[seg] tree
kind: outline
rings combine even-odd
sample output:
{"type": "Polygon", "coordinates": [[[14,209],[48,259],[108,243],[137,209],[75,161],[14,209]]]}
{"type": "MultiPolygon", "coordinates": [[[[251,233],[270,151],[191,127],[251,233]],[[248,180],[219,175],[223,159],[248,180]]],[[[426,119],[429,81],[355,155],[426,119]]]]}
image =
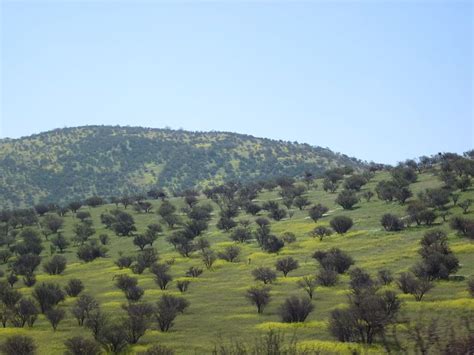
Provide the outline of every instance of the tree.
{"type": "Polygon", "coordinates": [[[150,240],[145,235],[139,234],[140,235],[136,235],[133,240],[133,244],[137,246],[142,250],[150,243],[150,240]]]}
{"type": "Polygon", "coordinates": [[[324,269],[324,268],[320,270],[316,276],[316,280],[317,284],[328,287],[333,286],[337,283],[338,279],[338,274],[335,270],[329,269],[324,269]]]}
{"type": "Polygon", "coordinates": [[[472,204],[472,201],[469,199],[466,200],[461,202],[458,205],[463,211],[464,214],[467,214],[469,209],[472,204]]]}
{"type": "Polygon", "coordinates": [[[77,336],[75,337],[69,338],[63,343],[67,349],[64,355],[99,355],[101,352],[100,346],[93,340],[84,338],[84,337],[77,336]]]}
{"type": "Polygon", "coordinates": [[[261,210],[262,209],[258,204],[250,202],[251,203],[246,204],[244,208],[246,213],[250,214],[254,216],[258,214],[261,210]]]}
{"type": "Polygon", "coordinates": [[[183,293],[187,291],[189,286],[191,282],[188,280],[178,280],[176,284],[177,284],[177,287],[180,292],[183,293]]]}
{"type": "Polygon", "coordinates": [[[107,351],[115,354],[119,354],[121,352],[126,348],[127,344],[127,333],[125,328],[123,324],[119,323],[109,323],[111,322],[105,324],[99,335],[100,341],[107,351]]]}
{"type": "Polygon", "coordinates": [[[367,182],[366,178],[364,176],[360,175],[353,175],[347,178],[346,177],[344,184],[344,188],[348,190],[360,191],[360,190],[367,182]]]}
{"type": "Polygon", "coordinates": [[[385,285],[389,285],[391,284],[393,280],[393,276],[391,271],[387,269],[382,269],[378,271],[378,280],[380,284],[385,285]]]}
{"type": "Polygon", "coordinates": [[[172,281],[172,276],[168,273],[169,269],[169,265],[165,264],[153,264],[150,269],[150,270],[155,276],[155,281],[162,290],[166,289],[168,284],[172,281]]]}
{"type": "Polygon", "coordinates": [[[61,229],[64,223],[64,220],[60,217],[56,215],[52,214],[47,214],[43,219],[42,223],[42,227],[48,231],[50,233],[54,234],[58,233],[59,229],[61,229]]]}
{"type": "Polygon", "coordinates": [[[242,243],[244,243],[248,241],[252,238],[252,234],[249,228],[245,227],[236,227],[232,232],[230,238],[234,241],[242,243]]]}
{"type": "Polygon", "coordinates": [[[304,210],[306,207],[310,205],[310,202],[308,198],[304,196],[297,196],[294,200],[294,205],[300,209],[300,210],[304,210]]]}
{"type": "Polygon", "coordinates": [[[95,229],[90,224],[86,223],[79,223],[74,226],[74,231],[75,235],[73,241],[77,244],[84,245],[84,244],[91,236],[95,234],[95,229]]]}
{"type": "Polygon", "coordinates": [[[257,307],[257,311],[260,315],[263,311],[265,307],[270,301],[270,288],[268,287],[250,287],[246,292],[246,298],[257,307]]]}
{"type": "Polygon", "coordinates": [[[332,235],[333,232],[332,229],[328,228],[324,226],[318,226],[313,230],[312,235],[318,237],[320,241],[322,241],[324,237],[332,235]]]}
{"type": "Polygon", "coordinates": [[[187,276],[195,278],[201,275],[203,271],[201,268],[197,267],[191,266],[186,273],[186,277],[187,276]]]}
{"type": "Polygon", "coordinates": [[[353,226],[353,222],[351,218],[346,216],[337,216],[330,220],[330,226],[339,234],[343,234],[345,233],[353,226]]]}
{"type": "Polygon", "coordinates": [[[333,193],[337,190],[339,186],[338,182],[334,182],[327,178],[323,180],[323,188],[325,192],[329,192],[333,193]]]}
{"type": "Polygon", "coordinates": [[[275,221],[279,221],[286,217],[287,216],[287,212],[285,209],[281,208],[275,208],[277,209],[272,209],[269,213],[269,217],[275,220],[275,221]]]}
{"type": "Polygon", "coordinates": [[[273,235],[268,235],[263,241],[262,245],[262,249],[270,253],[277,253],[283,248],[284,244],[284,242],[280,239],[273,235]]]}
{"type": "Polygon", "coordinates": [[[65,315],[65,311],[59,308],[54,308],[47,311],[46,311],[45,315],[48,320],[50,323],[54,331],[56,331],[57,327],[62,320],[64,319],[65,315]]]}
{"type": "Polygon", "coordinates": [[[52,308],[65,299],[65,295],[64,293],[58,284],[50,283],[43,283],[36,286],[32,294],[38,303],[40,307],[41,313],[45,314],[44,313],[52,308]]]}
{"type": "Polygon", "coordinates": [[[84,287],[84,286],[81,280],[77,279],[70,279],[65,287],[66,294],[70,297],[76,297],[83,291],[84,287]]]}
{"type": "Polygon", "coordinates": [[[36,354],[37,347],[34,341],[31,337],[19,335],[13,335],[6,338],[4,342],[1,344],[0,349],[4,355],[32,355],[36,354]]]}
{"type": "Polygon", "coordinates": [[[115,221],[111,226],[113,230],[117,235],[122,236],[128,236],[134,231],[136,231],[135,222],[132,216],[128,213],[123,211],[119,211],[115,216],[115,221]]]}
{"type": "Polygon", "coordinates": [[[173,325],[175,319],[179,313],[183,313],[185,309],[189,306],[189,302],[183,298],[165,294],[161,297],[156,306],[154,315],[159,327],[162,332],[167,332],[173,325]]]}
{"type": "Polygon", "coordinates": [[[32,327],[36,320],[38,316],[39,311],[36,306],[32,299],[26,298],[21,298],[15,307],[13,322],[15,326],[24,327],[25,324],[28,324],[29,327],[32,327]]]}
{"type": "Polygon", "coordinates": [[[410,272],[400,274],[399,278],[397,281],[398,286],[402,291],[404,293],[413,295],[417,301],[421,301],[424,295],[435,286],[427,279],[422,279],[417,277],[410,272]]]}
{"type": "Polygon", "coordinates": [[[71,310],[72,315],[77,319],[79,327],[80,325],[81,327],[84,323],[90,316],[93,312],[99,310],[99,305],[97,301],[91,296],[87,294],[82,294],[77,300],[71,310]]]}
{"type": "Polygon", "coordinates": [[[229,262],[233,262],[237,261],[240,254],[241,249],[237,246],[232,245],[227,247],[221,252],[218,253],[218,257],[229,262]]]}
{"type": "Polygon", "coordinates": [[[471,277],[468,281],[468,292],[470,293],[471,297],[474,297],[474,277],[471,277]]]}
{"type": "Polygon", "coordinates": [[[39,234],[35,229],[29,227],[25,228],[19,233],[18,238],[22,240],[21,242],[16,244],[14,248],[15,252],[20,255],[28,254],[32,254],[39,255],[43,249],[42,240],[39,234]]]}
{"type": "Polygon", "coordinates": [[[71,201],[68,206],[71,211],[75,214],[82,206],[82,202],[78,201],[71,201]]]}
{"type": "Polygon", "coordinates": [[[83,245],[78,248],[77,253],[78,258],[86,262],[90,262],[100,257],[105,257],[107,252],[107,248],[104,247],[99,245],[93,244],[85,244],[87,245],[83,245]]]}
{"type": "Polygon", "coordinates": [[[311,207],[308,212],[309,213],[309,217],[316,223],[319,219],[323,217],[323,215],[329,211],[329,210],[327,207],[320,204],[318,204],[311,207]]]}
{"type": "Polygon", "coordinates": [[[446,204],[449,203],[450,199],[450,191],[446,189],[441,188],[438,188],[434,189],[426,189],[425,193],[421,196],[426,202],[429,206],[440,210],[443,209],[446,204]]]}
{"type": "Polygon", "coordinates": [[[391,291],[386,291],[380,294],[373,288],[367,288],[361,292],[353,294],[349,297],[349,306],[346,308],[332,310],[329,327],[330,332],[341,342],[359,342],[372,344],[376,336],[383,335],[388,325],[394,323],[398,312],[400,308],[400,302],[395,294],[391,291]]]}
{"type": "Polygon", "coordinates": [[[340,274],[344,273],[348,270],[350,266],[354,264],[354,260],[348,254],[337,248],[333,248],[326,252],[324,251],[317,251],[313,254],[313,258],[317,260],[323,269],[328,270],[333,270],[340,274]]]}
{"type": "Polygon", "coordinates": [[[382,216],[381,220],[381,224],[386,231],[400,231],[404,229],[404,224],[402,220],[397,216],[389,213],[387,213],[382,216]]]}
{"type": "Polygon", "coordinates": [[[85,204],[90,207],[97,207],[104,204],[105,203],[104,199],[98,196],[93,196],[85,200],[85,204]]]}
{"type": "Polygon", "coordinates": [[[276,269],[276,270],[280,271],[284,274],[285,278],[289,272],[295,270],[299,267],[299,264],[297,260],[292,257],[286,257],[284,258],[278,259],[275,265],[276,269]]]}
{"type": "Polygon", "coordinates": [[[304,290],[308,295],[310,299],[313,299],[314,291],[317,285],[317,281],[315,277],[311,276],[306,276],[304,277],[298,281],[298,286],[304,290]]]}
{"type": "Polygon", "coordinates": [[[51,275],[59,275],[63,273],[66,268],[67,262],[66,258],[60,255],[54,255],[51,259],[44,263],[43,264],[43,268],[45,272],[51,275]]]}
{"type": "Polygon", "coordinates": [[[207,248],[203,250],[202,251],[202,260],[207,269],[212,269],[212,266],[216,260],[217,259],[216,255],[214,251],[208,248],[207,248]]]}
{"type": "Polygon", "coordinates": [[[85,222],[84,221],[91,218],[91,216],[90,212],[86,211],[78,211],[76,214],[76,218],[80,219],[81,222],[85,222]]]}
{"type": "Polygon", "coordinates": [[[287,323],[298,322],[304,322],[308,315],[313,311],[314,307],[310,298],[304,298],[293,296],[290,297],[288,297],[280,308],[280,314],[282,321],[287,323]]]}
{"type": "Polygon", "coordinates": [[[253,276],[256,281],[261,281],[265,284],[270,284],[274,281],[276,280],[276,273],[271,269],[267,267],[257,267],[259,268],[253,270],[252,273],[253,276]]]}
{"type": "Polygon", "coordinates": [[[458,216],[451,219],[450,224],[451,228],[455,229],[456,230],[462,235],[471,238],[469,239],[474,239],[474,220],[461,217],[458,216]]]}
{"type": "Polygon", "coordinates": [[[236,226],[237,226],[237,223],[231,218],[223,216],[218,221],[216,225],[218,229],[223,230],[226,232],[230,231],[230,230],[236,226]]]}
{"type": "Polygon", "coordinates": [[[56,237],[51,240],[52,245],[56,248],[59,249],[60,253],[63,253],[66,248],[70,245],[69,241],[61,234],[58,234],[57,237],[56,237]]]}
{"type": "Polygon", "coordinates": [[[370,201],[374,195],[374,193],[370,190],[368,190],[362,193],[362,197],[366,199],[367,202],[371,202],[370,201]]]}
{"type": "Polygon", "coordinates": [[[335,201],[338,204],[346,210],[352,209],[352,208],[358,201],[358,199],[354,192],[350,190],[344,190],[340,192],[335,201]]]}
{"type": "Polygon", "coordinates": [[[153,316],[154,310],[152,305],[145,303],[132,304],[124,305],[121,307],[127,312],[127,317],[124,321],[124,327],[126,330],[126,339],[129,344],[136,344],[150,326],[150,322],[153,316]]]}

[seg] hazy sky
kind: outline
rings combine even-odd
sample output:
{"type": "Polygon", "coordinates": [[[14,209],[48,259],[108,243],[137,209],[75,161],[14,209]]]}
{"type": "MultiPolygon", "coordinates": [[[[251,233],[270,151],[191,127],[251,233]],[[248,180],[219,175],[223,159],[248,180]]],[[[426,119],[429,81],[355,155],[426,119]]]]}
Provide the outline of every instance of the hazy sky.
{"type": "Polygon", "coordinates": [[[320,145],[363,159],[392,163],[406,158],[443,151],[462,152],[474,147],[473,106],[473,1],[296,1],[208,1],[204,2],[122,1],[64,1],[1,1],[1,116],[0,137],[18,137],[60,127],[94,124],[105,124],[181,128],[192,130],[223,130],[320,145]]]}

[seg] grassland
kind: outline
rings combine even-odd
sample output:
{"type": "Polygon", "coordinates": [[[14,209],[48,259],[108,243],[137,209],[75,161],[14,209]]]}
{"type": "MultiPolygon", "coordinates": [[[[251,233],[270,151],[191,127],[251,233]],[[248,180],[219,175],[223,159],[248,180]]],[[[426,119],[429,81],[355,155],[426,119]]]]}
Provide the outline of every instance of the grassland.
{"type": "MultiPolygon", "coordinates": [[[[319,267],[311,255],[315,250],[336,247],[348,252],[356,261],[356,265],[365,269],[374,276],[379,268],[388,268],[396,274],[408,270],[419,258],[418,251],[420,238],[430,227],[422,226],[412,226],[401,232],[385,232],[380,225],[380,216],[388,212],[403,216],[406,208],[396,203],[387,203],[374,198],[369,202],[362,200],[353,210],[345,211],[334,203],[335,195],[323,191],[321,181],[316,181],[318,187],[308,191],[307,195],[312,203],[321,203],[329,207],[330,212],[316,224],[307,217],[307,211],[293,210],[294,216],[271,224],[272,230],[277,235],[287,232],[295,233],[297,241],[284,247],[278,255],[262,252],[254,241],[241,246],[242,252],[239,263],[230,263],[220,260],[215,263],[212,271],[205,271],[199,278],[191,279],[190,290],[183,295],[190,303],[190,307],[176,319],[175,326],[167,333],[149,329],[137,345],[128,348],[132,354],[157,343],[168,346],[180,354],[203,354],[211,352],[215,344],[237,338],[252,342],[254,338],[270,329],[280,330],[289,336],[296,336],[301,347],[324,353],[350,353],[356,349],[363,353],[383,353],[383,348],[377,344],[369,347],[338,342],[328,333],[327,322],[332,309],[346,305],[348,277],[343,275],[336,287],[318,287],[313,301],[315,308],[304,324],[285,324],[280,322],[278,308],[287,296],[305,294],[297,286],[297,282],[302,276],[315,274],[319,267]],[[255,283],[250,272],[258,266],[274,266],[275,261],[283,255],[290,255],[299,260],[300,267],[284,278],[281,273],[272,287],[272,301],[260,316],[253,305],[249,304],[244,295],[247,288],[255,283]],[[354,228],[344,235],[333,235],[320,241],[309,234],[316,225],[328,225],[330,217],[343,214],[354,218],[354,228]]],[[[37,282],[54,281],[64,286],[70,278],[80,278],[86,286],[85,292],[94,296],[105,311],[120,315],[120,305],[126,301],[123,293],[114,286],[113,275],[132,272],[118,269],[114,263],[120,253],[133,255],[137,250],[131,238],[115,236],[100,223],[100,213],[113,209],[116,205],[106,205],[89,209],[98,234],[107,233],[110,238],[108,257],[85,264],[77,259],[74,247],[69,247],[64,255],[68,258],[68,267],[62,276],[52,276],[39,272],[37,282]]],[[[403,316],[413,318],[435,316],[454,320],[474,310],[474,300],[466,291],[466,281],[442,281],[418,303],[412,296],[401,295],[403,316]]],[[[65,349],[63,342],[73,335],[89,336],[89,330],[77,326],[75,319],[69,314],[54,333],[44,316],[40,316],[34,327],[21,329],[8,327],[0,330],[0,340],[11,334],[26,334],[34,338],[38,345],[40,354],[62,354],[65,349]]],[[[175,260],[170,270],[175,280],[167,291],[161,291],[148,271],[138,277],[140,286],[145,288],[144,301],[155,302],[163,292],[178,294],[175,281],[183,278],[189,266],[202,266],[199,254],[195,253],[189,258],[181,257],[164,238],[171,232],[166,229],[155,244],[162,261],[175,260]]],[[[460,261],[461,267],[457,275],[468,277],[474,274],[474,242],[456,235],[446,224],[439,226],[448,232],[450,246],[460,261]]],[[[217,207],[215,206],[214,215],[206,235],[213,249],[219,250],[232,243],[228,235],[216,229],[217,207]]],[[[421,174],[411,188],[415,192],[441,184],[432,174],[421,174]]],[[[148,224],[159,222],[159,217],[154,213],[135,213],[128,209],[134,216],[139,232],[144,230],[148,224]]],[[[72,229],[76,220],[68,213],[63,233],[67,237],[73,237],[72,229]]],[[[379,173],[362,190],[373,189],[377,182],[388,177],[385,173],[379,173]]],[[[279,199],[277,192],[264,192],[257,197],[259,201],[279,199]]],[[[25,295],[31,294],[31,289],[18,282],[15,286],[25,295]]],[[[461,194],[460,200],[474,199],[473,189],[461,194]]],[[[68,297],[60,306],[67,310],[75,300],[68,297]]],[[[462,213],[461,208],[449,206],[453,215],[462,213]]],[[[177,207],[183,204],[182,199],[170,199],[177,207]]],[[[253,219],[242,212],[238,218],[253,219]]],[[[152,200],[155,212],[160,202],[152,200]]],[[[48,242],[45,242],[45,251],[49,251],[48,242]]],[[[467,216],[472,218],[474,214],[471,210],[467,216]]],[[[388,288],[396,289],[394,284],[388,288]]]]}

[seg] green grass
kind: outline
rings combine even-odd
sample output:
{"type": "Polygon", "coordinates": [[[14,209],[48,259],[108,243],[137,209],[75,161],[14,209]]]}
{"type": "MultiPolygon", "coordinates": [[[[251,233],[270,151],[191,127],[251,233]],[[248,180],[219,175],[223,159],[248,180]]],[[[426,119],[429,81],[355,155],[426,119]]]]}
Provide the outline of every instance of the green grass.
{"type": "MultiPolygon", "coordinates": [[[[292,218],[272,223],[272,231],[277,235],[288,231],[296,234],[297,242],[284,247],[279,255],[263,253],[254,242],[242,245],[242,254],[238,263],[216,262],[212,271],[205,271],[199,278],[193,279],[188,292],[183,295],[190,301],[190,307],[176,319],[174,327],[167,333],[160,333],[155,325],[135,346],[129,348],[132,353],[157,343],[168,346],[180,354],[209,353],[218,342],[241,338],[249,341],[273,328],[297,337],[301,349],[312,349],[327,353],[349,353],[355,349],[365,353],[379,353],[383,351],[377,344],[368,349],[356,344],[338,343],[328,332],[327,323],[331,310],[345,305],[347,301],[348,276],[344,274],[334,288],[317,287],[313,303],[315,308],[304,324],[281,324],[277,310],[287,296],[305,294],[296,286],[300,277],[317,273],[318,267],[311,255],[317,249],[341,248],[354,258],[357,266],[367,269],[374,276],[379,268],[388,268],[395,273],[406,271],[420,258],[417,253],[420,238],[430,228],[426,227],[411,227],[397,234],[382,231],[379,221],[382,214],[389,212],[403,216],[405,207],[395,203],[388,204],[375,198],[370,202],[361,201],[354,210],[344,211],[334,203],[336,194],[324,193],[321,181],[317,181],[318,188],[310,190],[307,195],[313,203],[321,203],[329,206],[330,214],[319,221],[318,225],[327,225],[330,217],[343,214],[352,217],[355,223],[354,228],[345,235],[332,235],[321,242],[308,234],[317,225],[306,216],[308,211],[295,210],[292,218]],[[281,273],[272,287],[272,300],[263,314],[258,315],[255,308],[244,297],[245,290],[254,283],[250,272],[258,266],[272,266],[281,255],[291,255],[299,260],[301,267],[284,278],[281,273]]],[[[130,238],[115,236],[100,223],[99,217],[102,212],[115,208],[112,204],[90,209],[97,234],[106,233],[110,236],[108,257],[89,263],[80,262],[75,255],[76,248],[70,246],[64,255],[68,258],[68,267],[62,276],[51,276],[39,273],[37,282],[52,281],[64,285],[71,278],[80,278],[86,286],[85,292],[95,296],[105,311],[120,315],[120,305],[126,301],[121,291],[114,287],[113,275],[132,272],[118,269],[113,263],[120,253],[133,254],[137,251],[130,238]]],[[[436,287],[419,303],[411,296],[401,295],[403,314],[414,319],[421,314],[445,315],[451,320],[458,318],[470,311],[474,312],[474,300],[467,294],[465,281],[436,281],[436,287]]],[[[54,333],[44,316],[40,316],[34,327],[21,329],[13,328],[0,329],[0,338],[15,334],[26,334],[35,338],[41,354],[63,354],[63,340],[75,335],[91,336],[87,330],[76,325],[75,319],[69,314],[54,333]]],[[[197,252],[187,259],[179,255],[164,239],[171,232],[167,229],[155,244],[161,261],[175,259],[171,272],[175,280],[166,291],[161,291],[148,271],[141,275],[134,275],[145,290],[144,301],[155,302],[163,292],[178,294],[175,283],[190,266],[203,266],[197,252]]],[[[458,236],[445,225],[440,226],[449,233],[449,243],[462,265],[457,275],[468,277],[474,274],[474,242],[458,236]]],[[[216,206],[211,226],[205,235],[217,251],[230,244],[229,235],[215,228],[218,210],[216,206]]],[[[413,192],[440,185],[437,178],[429,174],[422,174],[412,187],[413,192]]],[[[139,232],[144,230],[148,224],[159,222],[157,214],[138,214],[133,212],[139,232]]],[[[68,214],[63,234],[71,238],[75,219],[68,214]]],[[[379,180],[388,178],[386,173],[380,173],[363,189],[372,189],[379,180]]],[[[264,192],[258,197],[259,201],[279,198],[276,192],[264,192]]],[[[16,286],[26,296],[32,291],[18,282],[16,286]]],[[[462,193],[461,200],[474,197],[474,190],[462,193]]],[[[60,307],[67,309],[75,302],[69,297],[60,307]]],[[[452,214],[461,214],[460,208],[452,207],[452,214]]],[[[173,203],[182,206],[181,199],[172,199],[173,203]]],[[[242,213],[238,218],[245,219],[253,218],[242,213]]],[[[50,251],[47,241],[44,250],[50,251]]],[[[156,210],[159,202],[153,201],[156,210]]],[[[472,219],[474,212],[467,214],[472,219]]],[[[396,290],[395,285],[388,287],[396,290]]]]}

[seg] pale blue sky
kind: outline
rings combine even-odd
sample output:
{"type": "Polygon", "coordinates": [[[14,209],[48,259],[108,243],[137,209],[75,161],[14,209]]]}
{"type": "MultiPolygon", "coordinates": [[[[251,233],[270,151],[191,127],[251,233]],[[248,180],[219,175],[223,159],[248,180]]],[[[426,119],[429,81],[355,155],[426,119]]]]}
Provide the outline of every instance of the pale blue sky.
{"type": "Polygon", "coordinates": [[[320,145],[363,159],[392,163],[406,158],[443,151],[461,152],[473,148],[473,3],[469,1],[304,1],[228,1],[187,2],[141,1],[3,1],[1,23],[1,116],[0,137],[18,137],[60,127],[90,124],[112,124],[180,128],[191,130],[223,130],[320,145]]]}

